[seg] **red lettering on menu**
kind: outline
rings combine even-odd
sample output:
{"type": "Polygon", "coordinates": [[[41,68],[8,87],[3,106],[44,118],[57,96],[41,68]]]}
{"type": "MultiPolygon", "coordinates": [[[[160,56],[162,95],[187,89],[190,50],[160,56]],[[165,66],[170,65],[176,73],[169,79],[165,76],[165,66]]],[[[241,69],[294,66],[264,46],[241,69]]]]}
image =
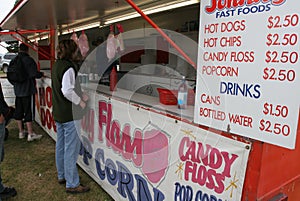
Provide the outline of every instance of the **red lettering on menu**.
{"type": "Polygon", "coordinates": [[[252,128],[252,125],[253,121],[252,117],[246,116],[245,115],[231,114],[230,113],[228,114],[230,122],[236,124],[238,124],[245,127],[249,127],[252,128]]]}
{"type": "Polygon", "coordinates": [[[204,93],[205,94],[201,94],[200,99],[202,103],[206,103],[211,104],[220,105],[220,96],[214,96],[208,95],[204,93]]]}
{"type": "Polygon", "coordinates": [[[259,3],[259,2],[264,3],[271,3],[274,5],[279,5],[283,4],[286,0],[211,0],[211,5],[205,7],[205,11],[208,13],[212,13],[217,10],[229,9],[234,8],[245,6],[251,6],[251,5],[259,3]]]}

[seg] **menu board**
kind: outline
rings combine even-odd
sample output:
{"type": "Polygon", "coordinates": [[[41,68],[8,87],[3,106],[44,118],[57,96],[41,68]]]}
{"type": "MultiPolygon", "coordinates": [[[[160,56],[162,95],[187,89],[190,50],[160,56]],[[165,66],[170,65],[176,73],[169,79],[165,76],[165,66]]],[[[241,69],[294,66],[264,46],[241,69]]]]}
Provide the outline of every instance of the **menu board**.
{"type": "Polygon", "coordinates": [[[195,122],[225,131],[288,148],[295,148],[299,110],[300,85],[299,80],[299,50],[300,40],[299,36],[300,8],[295,0],[210,0],[201,0],[197,77],[197,86],[194,117],[195,122]]]}

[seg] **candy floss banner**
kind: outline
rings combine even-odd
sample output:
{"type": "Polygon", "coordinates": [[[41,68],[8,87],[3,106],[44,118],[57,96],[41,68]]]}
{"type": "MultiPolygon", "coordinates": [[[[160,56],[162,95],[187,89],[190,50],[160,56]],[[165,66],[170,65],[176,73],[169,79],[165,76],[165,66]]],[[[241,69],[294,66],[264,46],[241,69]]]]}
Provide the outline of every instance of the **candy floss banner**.
{"type": "Polygon", "coordinates": [[[300,57],[299,53],[300,9],[298,2],[294,0],[201,0],[199,39],[196,97],[194,117],[196,123],[215,128],[284,147],[294,149],[296,140],[299,114],[299,101],[300,95],[299,91],[300,81],[299,77],[300,72],[299,63],[300,57]]]}
{"type": "MultiPolygon", "coordinates": [[[[116,200],[160,201],[181,200],[214,201],[230,200],[236,201],[241,199],[242,192],[250,145],[217,135],[186,123],[177,121],[162,114],[158,114],[144,109],[91,92],[89,96],[91,97],[90,108],[81,123],[82,127],[82,146],[78,162],[82,168],[116,200]]],[[[37,108],[39,114],[36,119],[54,140],[56,137],[51,110],[51,89],[48,81],[38,83],[37,108]]]]}

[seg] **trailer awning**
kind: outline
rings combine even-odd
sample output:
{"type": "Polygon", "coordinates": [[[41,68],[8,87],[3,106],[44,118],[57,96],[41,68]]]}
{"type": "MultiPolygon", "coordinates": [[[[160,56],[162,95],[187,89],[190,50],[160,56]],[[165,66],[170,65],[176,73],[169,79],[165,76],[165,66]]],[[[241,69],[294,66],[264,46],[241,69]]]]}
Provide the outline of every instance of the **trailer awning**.
{"type": "MultiPolygon", "coordinates": [[[[130,19],[133,15],[136,17],[141,15],[181,54],[183,55],[192,66],[196,67],[193,61],[153,22],[146,16],[149,14],[156,13],[177,8],[199,3],[201,0],[112,0],[101,1],[97,0],[20,0],[0,24],[1,29],[13,31],[40,30],[48,30],[53,35],[53,30],[57,30],[62,35],[66,30],[68,34],[77,27],[83,27],[87,30],[87,25],[93,24],[93,27],[105,25],[116,22],[115,20],[120,20],[130,19]]],[[[11,36],[17,40],[30,42],[38,37],[42,38],[41,35],[32,34],[28,33],[29,34],[18,34],[23,38],[21,39],[11,36]],[[30,39],[28,35],[36,35],[30,39]]],[[[51,49],[53,59],[54,57],[54,45],[51,49]]]]}
{"type": "MultiPolygon", "coordinates": [[[[127,2],[123,0],[72,0],[20,0],[20,1],[0,24],[0,27],[4,30],[34,30],[57,29],[61,30],[64,29],[72,29],[79,26],[94,23],[105,24],[106,21],[117,18],[121,16],[125,16],[135,12],[127,2]]],[[[190,2],[190,4],[199,3],[199,0],[149,0],[134,0],[134,3],[139,6],[142,10],[160,8],[181,3],[185,3],[190,2]]]]}

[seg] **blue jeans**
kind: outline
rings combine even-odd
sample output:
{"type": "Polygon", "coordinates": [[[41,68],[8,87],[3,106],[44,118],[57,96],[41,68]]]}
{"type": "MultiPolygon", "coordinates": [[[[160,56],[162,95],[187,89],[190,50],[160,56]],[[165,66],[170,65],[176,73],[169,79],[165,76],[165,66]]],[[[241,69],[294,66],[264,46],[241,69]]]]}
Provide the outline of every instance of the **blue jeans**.
{"type": "MultiPolygon", "coordinates": [[[[4,145],[5,129],[5,121],[2,123],[0,123],[0,158],[1,156],[0,162],[2,162],[4,155],[4,145]]],[[[2,182],[1,173],[0,174],[0,192],[3,192],[4,188],[5,188],[2,182]]],[[[0,199],[1,201],[1,197],[0,199]]]]}
{"type": "Polygon", "coordinates": [[[66,188],[73,188],[79,186],[80,183],[79,180],[78,170],[76,165],[80,149],[81,144],[79,135],[80,127],[80,120],[75,120],[77,121],[72,121],[64,123],[60,123],[56,122],[57,131],[56,152],[56,166],[58,173],[58,179],[66,179],[66,188]]]}

